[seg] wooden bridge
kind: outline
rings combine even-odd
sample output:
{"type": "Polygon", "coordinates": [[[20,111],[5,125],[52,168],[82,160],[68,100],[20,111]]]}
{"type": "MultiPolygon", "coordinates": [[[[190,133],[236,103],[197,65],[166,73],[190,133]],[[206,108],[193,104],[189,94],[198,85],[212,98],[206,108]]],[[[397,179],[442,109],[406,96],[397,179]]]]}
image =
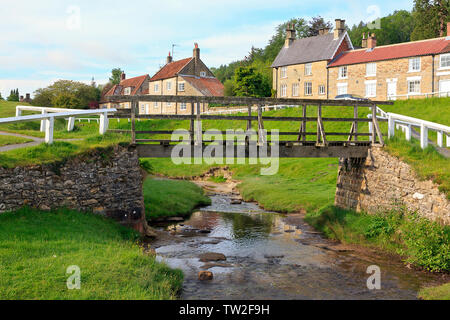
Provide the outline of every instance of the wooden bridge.
{"type": "Polygon", "coordinates": [[[136,145],[140,157],[159,158],[170,158],[173,150],[180,143],[190,145],[192,149],[192,156],[200,146],[202,151],[216,141],[205,138],[205,134],[227,136],[227,131],[202,131],[201,121],[212,120],[223,120],[242,121],[246,122],[247,132],[238,132],[235,139],[222,141],[223,155],[230,148],[234,149],[234,157],[249,157],[251,148],[257,148],[258,152],[264,148],[266,157],[270,157],[275,143],[274,133],[265,131],[265,124],[270,121],[285,122],[298,122],[300,128],[295,132],[287,132],[280,128],[278,135],[294,137],[294,139],[278,141],[277,151],[279,158],[316,158],[320,157],[363,158],[367,157],[369,148],[375,144],[385,145],[383,137],[376,114],[378,104],[392,105],[392,102],[376,101],[294,99],[231,97],[177,96],[156,96],[144,95],[140,96],[112,96],[107,99],[111,102],[131,102],[131,109],[119,109],[114,117],[131,119],[131,130],[110,130],[116,132],[126,132],[131,133],[132,143],[136,145]],[[136,121],[141,119],[152,120],[190,120],[190,127],[187,132],[188,138],[182,142],[169,139],[141,139],[136,136],[167,135],[172,135],[174,130],[136,130],[136,121]],[[158,114],[144,115],[138,114],[139,102],[166,102],[191,104],[191,114],[158,114]],[[248,107],[248,115],[205,115],[201,113],[201,104],[237,105],[248,107]],[[263,116],[263,109],[272,105],[299,105],[299,117],[277,117],[263,116]],[[347,107],[353,109],[353,117],[323,117],[323,108],[347,107]],[[328,122],[342,122],[350,124],[347,132],[326,132],[324,125],[328,122]],[[359,118],[358,113],[359,108],[367,108],[372,116],[365,118],[359,118]],[[360,132],[360,123],[369,123],[370,133],[360,132]],[[312,106],[318,111],[314,117],[307,117],[307,109],[312,106]],[[307,122],[315,122],[317,129],[312,132],[307,131],[307,122]],[[252,114],[253,106],[257,106],[257,116],[252,114]],[[257,124],[257,130],[252,130],[252,124],[257,124]],[[329,137],[339,137],[333,139],[329,137]]]}

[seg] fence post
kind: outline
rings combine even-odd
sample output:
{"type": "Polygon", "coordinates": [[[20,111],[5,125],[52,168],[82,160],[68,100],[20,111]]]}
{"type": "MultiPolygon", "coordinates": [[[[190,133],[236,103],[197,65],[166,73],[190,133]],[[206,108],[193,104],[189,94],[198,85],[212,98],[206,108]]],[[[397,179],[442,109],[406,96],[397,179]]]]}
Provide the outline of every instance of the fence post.
{"type": "Polygon", "coordinates": [[[406,129],[405,133],[405,137],[407,141],[411,141],[412,129],[412,128],[411,124],[409,124],[404,128],[406,129]]]}
{"type": "Polygon", "coordinates": [[[16,117],[20,117],[22,114],[22,109],[21,111],[20,107],[17,106],[16,109],[16,117]]]}
{"type": "Polygon", "coordinates": [[[449,148],[450,148],[450,134],[446,134],[446,147],[449,148]]]}
{"type": "Polygon", "coordinates": [[[260,105],[258,105],[258,144],[261,145],[265,143],[264,138],[264,125],[262,117],[262,106],[260,105]]]}
{"type": "Polygon", "coordinates": [[[53,142],[54,124],[54,118],[55,117],[51,116],[46,120],[42,120],[45,124],[45,143],[50,144],[54,143],[53,142]]]}
{"type": "Polygon", "coordinates": [[[422,122],[421,127],[421,131],[420,138],[421,148],[423,149],[427,148],[428,144],[428,129],[422,122]]]}
{"type": "Polygon", "coordinates": [[[131,118],[132,136],[132,144],[136,144],[136,129],[135,125],[136,111],[136,102],[133,101],[132,103],[131,114],[131,118]]]}
{"type": "Polygon", "coordinates": [[[100,120],[99,133],[102,135],[106,133],[108,129],[108,117],[106,112],[105,112],[101,114],[100,115],[100,120]]]}
{"type": "Polygon", "coordinates": [[[355,141],[358,141],[358,120],[357,122],[358,116],[358,107],[356,104],[354,107],[354,120],[355,118],[354,126],[354,130],[355,136],[354,134],[355,141]]]}
{"type": "Polygon", "coordinates": [[[391,114],[388,114],[388,137],[391,138],[395,136],[395,123],[394,119],[391,114]]]}
{"type": "Polygon", "coordinates": [[[443,147],[443,131],[438,131],[437,134],[437,143],[438,147],[443,147]]]}
{"type": "MultiPolygon", "coordinates": [[[[46,130],[46,121],[48,120],[41,120],[40,131],[43,132],[46,130]]],[[[41,112],[43,115],[48,113],[47,112],[46,110],[42,110],[42,112],[41,112]]]]}
{"type": "Polygon", "coordinates": [[[75,122],[75,117],[69,117],[68,124],[68,129],[67,129],[69,132],[73,131],[75,122]]]}

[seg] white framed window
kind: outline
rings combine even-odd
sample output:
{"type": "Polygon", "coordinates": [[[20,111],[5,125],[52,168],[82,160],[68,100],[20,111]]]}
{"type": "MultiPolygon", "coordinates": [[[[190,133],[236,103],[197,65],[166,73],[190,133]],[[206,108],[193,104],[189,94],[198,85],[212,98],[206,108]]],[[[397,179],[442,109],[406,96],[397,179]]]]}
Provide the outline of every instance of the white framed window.
{"type": "Polygon", "coordinates": [[[286,97],[287,95],[287,84],[282,84],[281,87],[281,95],[282,97],[286,97]]]}
{"type": "Polygon", "coordinates": [[[178,91],[182,91],[181,92],[185,91],[185,84],[184,82],[180,82],[179,84],[178,82],[178,91]]]}
{"type": "Polygon", "coordinates": [[[140,104],[139,109],[139,114],[145,114],[146,109],[145,111],[145,105],[144,104],[140,104]]]}
{"type": "Polygon", "coordinates": [[[287,67],[281,67],[280,73],[280,77],[283,78],[287,78],[287,67]]]}
{"type": "Polygon", "coordinates": [[[376,76],[377,71],[377,67],[376,63],[367,63],[366,66],[366,76],[376,76]]]}
{"type": "Polygon", "coordinates": [[[338,80],[339,79],[347,79],[348,77],[348,70],[347,66],[343,66],[339,68],[338,80]]]}
{"type": "Polygon", "coordinates": [[[294,83],[292,86],[292,96],[297,97],[299,96],[299,83],[294,83]]]}
{"type": "Polygon", "coordinates": [[[443,54],[441,55],[440,56],[440,68],[443,69],[449,69],[450,67],[450,54],[443,54]]]}
{"type": "Polygon", "coordinates": [[[318,90],[318,94],[321,95],[325,95],[326,91],[325,93],[325,85],[319,85],[318,90]]]}
{"type": "Polygon", "coordinates": [[[420,94],[421,90],[421,80],[417,79],[412,79],[414,80],[408,80],[408,94],[420,94]]]}
{"type": "Polygon", "coordinates": [[[201,71],[200,73],[200,77],[206,77],[206,72],[205,71],[201,71]]]}
{"type": "Polygon", "coordinates": [[[180,110],[187,110],[187,104],[185,103],[181,103],[180,106],[180,110]]]}
{"type": "Polygon", "coordinates": [[[154,102],[154,107],[156,110],[159,106],[159,103],[158,102],[154,102]]]}
{"type": "Polygon", "coordinates": [[[305,88],[305,96],[306,96],[312,95],[312,82],[305,82],[304,86],[305,88]]]}
{"type": "Polygon", "coordinates": [[[337,86],[337,95],[342,95],[347,94],[348,90],[348,84],[346,83],[338,83],[337,86]]]}
{"type": "Polygon", "coordinates": [[[307,63],[309,64],[305,64],[305,75],[307,76],[312,75],[312,63],[307,63]]]}
{"type": "Polygon", "coordinates": [[[167,91],[171,91],[172,86],[172,82],[167,82],[166,85],[166,89],[167,91]]]}
{"type": "Polygon", "coordinates": [[[155,83],[154,86],[154,92],[159,92],[159,84],[155,83]]]}
{"type": "Polygon", "coordinates": [[[124,90],[124,95],[130,95],[131,93],[131,87],[126,87],[124,90]]]}
{"type": "Polygon", "coordinates": [[[409,72],[419,72],[421,69],[421,61],[420,57],[409,58],[409,72]]]}
{"type": "Polygon", "coordinates": [[[371,81],[366,81],[365,84],[365,93],[366,91],[365,97],[369,98],[372,97],[376,97],[377,85],[376,79],[371,81]]]}
{"type": "Polygon", "coordinates": [[[171,107],[172,106],[172,102],[167,102],[166,105],[167,107],[171,107]]]}

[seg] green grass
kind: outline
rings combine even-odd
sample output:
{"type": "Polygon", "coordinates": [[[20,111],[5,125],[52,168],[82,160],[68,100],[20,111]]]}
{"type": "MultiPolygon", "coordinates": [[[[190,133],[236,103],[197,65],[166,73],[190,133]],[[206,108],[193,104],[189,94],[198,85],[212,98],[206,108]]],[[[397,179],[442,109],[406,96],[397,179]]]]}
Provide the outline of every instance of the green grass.
{"type": "Polygon", "coordinates": [[[0,166],[8,168],[38,164],[53,163],[51,162],[65,161],[68,159],[95,149],[105,149],[121,143],[125,143],[128,141],[128,137],[120,134],[106,133],[108,134],[94,136],[81,141],[63,142],[55,142],[51,145],[43,144],[32,147],[18,149],[0,153],[0,166]]]}
{"type": "Polygon", "coordinates": [[[33,141],[33,140],[25,138],[12,136],[0,135],[0,146],[3,146],[17,144],[25,143],[33,141]]]}
{"type": "Polygon", "coordinates": [[[404,208],[398,208],[386,213],[373,214],[359,213],[349,210],[340,209],[333,206],[326,206],[320,210],[308,213],[305,220],[316,229],[322,232],[328,237],[342,242],[377,247],[403,256],[406,262],[423,268],[429,271],[450,271],[450,226],[443,226],[437,223],[407,212],[404,208]]]}
{"type": "Polygon", "coordinates": [[[418,295],[420,299],[427,300],[450,300],[450,283],[448,283],[443,285],[435,287],[424,288],[420,290],[418,295]]]}
{"type": "Polygon", "coordinates": [[[147,178],[144,182],[143,189],[144,199],[147,219],[151,220],[155,218],[173,216],[189,216],[195,208],[211,204],[211,200],[205,196],[203,190],[193,183],[188,181],[166,180],[147,178]]]}
{"type": "Polygon", "coordinates": [[[421,149],[420,144],[417,140],[407,141],[403,138],[395,137],[386,141],[386,151],[412,166],[418,177],[424,180],[431,180],[438,184],[440,191],[446,194],[448,199],[450,200],[450,160],[438,153],[434,147],[430,146],[424,150],[421,149]]]}
{"type": "Polygon", "coordinates": [[[141,300],[175,299],[182,284],[182,271],[169,269],[166,265],[156,262],[154,257],[146,255],[137,244],[138,234],[132,230],[121,226],[115,222],[98,216],[65,210],[60,210],[53,212],[42,212],[25,208],[18,211],[0,215],[0,299],[25,299],[48,300],[59,299],[120,300],[136,299],[141,300]],[[68,290],[66,284],[68,277],[66,273],[67,268],[73,265],[79,266],[81,270],[81,290],[68,290]]]}

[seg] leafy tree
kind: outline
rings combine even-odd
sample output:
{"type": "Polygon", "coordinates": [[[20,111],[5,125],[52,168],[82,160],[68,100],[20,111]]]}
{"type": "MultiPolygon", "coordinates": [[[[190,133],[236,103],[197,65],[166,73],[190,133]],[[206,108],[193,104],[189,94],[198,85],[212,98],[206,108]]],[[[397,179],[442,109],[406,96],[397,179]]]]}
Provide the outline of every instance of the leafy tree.
{"type": "Polygon", "coordinates": [[[234,79],[227,79],[224,83],[224,96],[235,96],[235,83],[234,79]]]}
{"type": "Polygon", "coordinates": [[[326,21],[320,16],[316,17],[314,17],[310,20],[308,24],[307,37],[317,36],[319,34],[319,30],[324,28],[328,29],[332,29],[333,27],[332,23],[328,21],[326,21]]]}
{"type": "Polygon", "coordinates": [[[34,105],[43,106],[48,106],[65,108],[76,109],[86,109],[94,103],[98,102],[100,98],[100,90],[96,87],[79,82],[64,80],[60,80],[46,88],[42,88],[35,91],[34,105]]]}
{"type": "Polygon", "coordinates": [[[354,25],[348,32],[354,46],[359,48],[362,44],[362,40],[363,32],[367,36],[372,33],[375,33],[377,38],[377,45],[385,45],[411,41],[410,37],[415,25],[415,22],[412,14],[405,10],[399,10],[385,17],[381,18],[381,29],[372,30],[365,23],[361,22],[357,25],[354,25]]]}
{"type": "Polygon", "coordinates": [[[124,71],[119,68],[113,68],[111,72],[112,76],[109,79],[110,82],[114,85],[119,84],[121,80],[121,76],[123,72],[124,71]]]}
{"type": "Polygon", "coordinates": [[[236,85],[235,92],[237,96],[258,97],[262,97],[267,96],[271,94],[271,87],[266,85],[268,84],[264,82],[262,74],[257,72],[254,67],[250,66],[251,67],[240,67],[236,69],[235,76],[236,85]]]}
{"type": "Polygon", "coordinates": [[[20,100],[19,91],[20,90],[16,89],[10,91],[10,96],[6,99],[9,101],[14,101],[18,102],[20,100]]]}
{"type": "Polygon", "coordinates": [[[414,0],[413,16],[416,22],[415,27],[411,35],[411,40],[418,40],[445,36],[446,24],[450,9],[450,0],[414,0]]]}

